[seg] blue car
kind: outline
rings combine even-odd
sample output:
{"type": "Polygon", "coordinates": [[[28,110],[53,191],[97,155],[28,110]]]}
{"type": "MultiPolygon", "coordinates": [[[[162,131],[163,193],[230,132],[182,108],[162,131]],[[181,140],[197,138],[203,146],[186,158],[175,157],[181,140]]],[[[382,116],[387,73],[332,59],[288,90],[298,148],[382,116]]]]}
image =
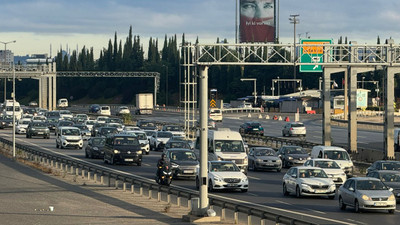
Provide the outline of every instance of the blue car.
{"type": "Polygon", "coordinates": [[[93,105],[90,105],[89,109],[89,113],[97,113],[100,109],[100,105],[96,104],[91,104],[93,105]]]}

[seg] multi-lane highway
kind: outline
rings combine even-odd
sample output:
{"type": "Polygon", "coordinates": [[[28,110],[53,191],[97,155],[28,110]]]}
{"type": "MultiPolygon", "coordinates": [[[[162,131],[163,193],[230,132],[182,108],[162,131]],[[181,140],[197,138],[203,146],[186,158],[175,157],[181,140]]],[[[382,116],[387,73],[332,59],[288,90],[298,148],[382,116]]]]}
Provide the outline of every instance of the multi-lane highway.
{"type": "MultiPolygon", "coordinates": [[[[318,223],[329,224],[397,224],[400,219],[400,211],[396,210],[396,214],[392,215],[385,212],[368,212],[360,214],[355,214],[351,208],[341,211],[338,206],[338,199],[330,200],[326,198],[303,198],[299,199],[293,196],[285,197],[282,193],[282,177],[287,170],[283,169],[280,173],[266,171],[260,172],[254,172],[250,171],[248,174],[250,185],[248,193],[234,192],[219,192],[211,193],[216,195],[253,204],[286,214],[291,214],[301,217],[305,216],[314,218],[318,223]]],[[[142,176],[150,179],[154,179],[154,174],[156,169],[155,165],[157,160],[160,156],[161,152],[152,152],[148,155],[143,155],[143,163],[141,167],[135,166],[112,165],[104,164],[102,160],[96,159],[84,159],[84,150],[66,149],[57,149],[55,146],[55,140],[53,135],[49,140],[40,138],[26,139],[24,135],[17,135],[16,141],[19,143],[38,147],[48,151],[52,151],[72,156],[80,159],[89,161],[93,163],[142,176]]],[[[281,136],[281,128],[284,123],[283,121],[275,121],[262,119],[248,118],[243,115],[233,115],[229,116],[225,116],[223,122],[216,125],[219,127],[228,127],[236,131],[240,124],[248,120],[256,120],[262,122],[265,129],[265,134],[271,136],[281,136]]],[[[321,123],[320,118],[312,116],[302,118],[307,127],[307,141],[317,142],[321,143],[321,123]]],[[[382,142],[382,133],[378,132],[364,131],[358,131],[359,144],[378,149],[382,142]]],[[[182,122],[183,115],[174,113],[160,112],[156,112],[151,116],[146,116],[146,118],[157,121],[169,122],[174,123],[182,122]]],[[[338,128],[332,128],[334,143],[346,143],[347,137],[346,129],[338,128]]],[[[192,180],[174,180],[172,184],[194,190],[196,183],[192,180]]],[[[11,138],[11,129],[0,130],[0,136],[11,138]]]]}

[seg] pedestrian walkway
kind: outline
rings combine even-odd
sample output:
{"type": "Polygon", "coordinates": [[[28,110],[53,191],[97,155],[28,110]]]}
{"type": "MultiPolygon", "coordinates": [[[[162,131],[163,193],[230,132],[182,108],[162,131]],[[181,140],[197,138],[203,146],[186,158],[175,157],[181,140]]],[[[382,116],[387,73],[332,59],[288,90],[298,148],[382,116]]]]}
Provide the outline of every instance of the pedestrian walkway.
{"type": "Polygon", "coordinates": [[[184,207],[171,206],[164,202],[159,202],[155,199],[128,193],[85,180],[77,179],[73,176],[54,171],[46,173],[10,159],[0,154],[0,196],[1,202],[0,206],[1,224],[96,224],[133,224],[137,225],[146,224],[189,224],[182,221],[182,216],[188,213],[188,209],[184,207]]]}

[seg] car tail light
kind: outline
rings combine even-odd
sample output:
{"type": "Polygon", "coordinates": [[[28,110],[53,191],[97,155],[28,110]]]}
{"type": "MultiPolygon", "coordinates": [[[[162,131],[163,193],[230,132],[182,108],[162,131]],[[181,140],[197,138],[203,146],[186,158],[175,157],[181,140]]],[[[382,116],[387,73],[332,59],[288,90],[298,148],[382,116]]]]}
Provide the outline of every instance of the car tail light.
{"type": "Polygon", "coordinates": [[[293,130],[292,126],[290,129],[291,130],[293,130]]]}

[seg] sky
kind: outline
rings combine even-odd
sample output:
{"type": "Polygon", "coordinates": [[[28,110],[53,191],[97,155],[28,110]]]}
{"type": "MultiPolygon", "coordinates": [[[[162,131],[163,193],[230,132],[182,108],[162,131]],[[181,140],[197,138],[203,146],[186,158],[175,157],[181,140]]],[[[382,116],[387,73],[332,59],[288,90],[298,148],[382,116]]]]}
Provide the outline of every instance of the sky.
{"type": "MultiPolygon", "coordinates": [[[[124,43],[131,25],[133,30],[133,35],[139,35],[145,51],[150,37],[159,39],[159,48],[161,50],[165,35],[170,37],[176,34],[179,40],[184,32],[187,41],[194,42],[198,36],[200,43],[215,43],[218,37],[222,39],[227,39],[229,43],[235,43],[235,22],[236,0],[12,0],[0,0],[1,9],[0,18],[0,42],[6,42],[16,40],[16,43],[7,44],[7,48],[13,51],[15,55],[50,53],[50,44],[52,48],[51,54],[53,57],[60,48],[80,49],[84,46],[94,49],[95,57],[99,55],[101,50],[107,46],[109,39],[113,39],[116,31],[119,38],[124,43]]],[[[280,43],[293,43],[293,26],[288,19],[291,14],[299,14],[300,23],[296,25],[296,38],[305,38],[306,32],[313,39],[333,39],[336,44],[339,37],[347,37],[349,41],[355,41],[359,44],[376,44],[378,35],[382,41],[391,37],[396,43],[400,43],[400,0],[335,0],[331,1],[323,0],[279,0],[280,11],[279,22],[280,43]]],[[[4,49],[4,45],[0,43],[0,49],[4,49]]]]}

